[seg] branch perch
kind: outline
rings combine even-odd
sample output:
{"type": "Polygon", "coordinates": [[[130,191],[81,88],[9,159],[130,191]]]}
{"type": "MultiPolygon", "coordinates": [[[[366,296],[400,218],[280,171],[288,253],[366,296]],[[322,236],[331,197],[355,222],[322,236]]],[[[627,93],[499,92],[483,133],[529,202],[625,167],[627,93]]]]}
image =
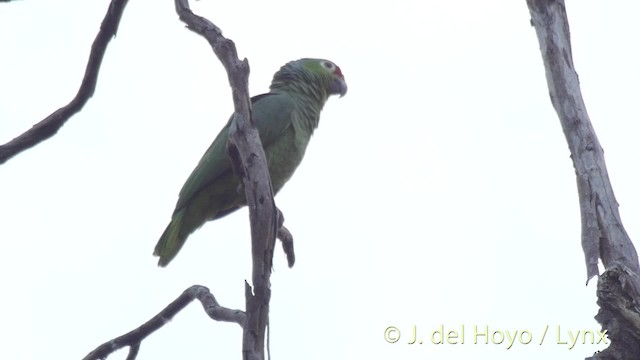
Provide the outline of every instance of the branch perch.
{"type": "Polygon", "coordinates": [[[582,243],[587,269],[587,281],[598,274],[598,259],[602,260],[606,272],[598,280],[598,304],[601,308],[596,318],[607,331],[611,344],[609,348],[589,359],[640,359],[640,282],[638,276],[639,267],[637,252],[623,226],[607,171],[603,152],[587,113],[579,85],[579,80],[573,64],[569,27],[564,0],[526,0],[540,45],[551,102],[559,117],[570,151],[576,174],[582,224],[582,243]]]}
{"type": "Polygon", "coordinates": [[[101,64],[109,42],[116,34],[123,13],[128,0],[112,0],[103,20],[99,31],[93,43],[81,85],[75,97],[65,106],[57,110],[25,132],[12,140],[0,146],[0,165],[14,156],[25,150],[30,148],[55,135],[71,116],[80,111],[94,93],[101,64]]]}
{"type": "Polygon", "coordinates": [[[220,306],[215,298],[206,287],[198,285],[193,285],[182,293],[178,298],[171,303],[160,312],[144,324],[128,333],[107,342],[101,345],[87,355],[83,360],[94,360],[103,359],[115,351],[128,346],[130,351],[126,360],[132,360],[136,358],[138,352],[142,341],[149,335],[168,323],[176,314],[182,310],[195,299],[199,300],[208,316],[217,321],[234,322],[243,327],[246,321],[246,316],[244,312],[240,310],[233,310],[220,306]]]}
{"type": "Polygon", "coordinates": [[[293,239],[288,230],[282,226],[284,218],[275,205],[270,177],[263,148],[257,131],[251,119],[251,104],[248,89],[249,66],[247,60],[239,61],[234,43],[223,36],[220,29],[208,20],[193,13],[190,9],[187,0],[175,0],[177,16],[193,31],[207,39],[216,55],[224,66],[232,89],[234,108],[227,146],[233,168],[242,181],[250,216],[252,243],[253,270],[252,275],[253,288],[245,281],[246,312],[224,308],[220,306],[206,288],[196,285],[188,289],[176,300],[151,320],[129,333],[105,343],[90,353],[84,360],[101,359],[118,349],[129,345],[129,353],[127,359],[135,359],[143,339],[163,325],[195,298],[200,300],[210,317],[215,320],[236,322],[243,327],[243,360],[264,360],[266,327],[268,323],[269,303],[271,294],[270,278],[276,234],[282,239],[289,266],[294,263],[293,239]]]}
{"type": "Polygon", "coordinates": [[[176,0],[176,10],[181,20],[186,23],[188,28],[207,39],[214,52],[226,69],[231,87],[235,109],[228,139],[228,150],[234,170],[242,180],[250,215],[252,246],[252,278],[253,288],[245,282],[246,307],[247,321],[243,334],[243,360],[264,360],[266,327],[268,322],[269,304],[271,294],[270,279],[275,240],[279,228],[278,213],[274,200],[270,177],[263,148],[257,131],[251,119],[251,105],[248,89],[249,66],[247,60],[239,61],[234,42],[223,36],[220,29],[208,20],[193,13],[189,8],[188,0],[176,0]]]}

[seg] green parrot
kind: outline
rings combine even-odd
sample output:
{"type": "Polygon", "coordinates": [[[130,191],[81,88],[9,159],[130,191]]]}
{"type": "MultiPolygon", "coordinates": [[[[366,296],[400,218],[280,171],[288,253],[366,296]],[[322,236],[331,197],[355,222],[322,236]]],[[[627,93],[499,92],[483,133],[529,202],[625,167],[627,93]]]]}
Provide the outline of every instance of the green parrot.
{"type": "MultiPolygon", "coordinates": [[[[300,164],[311,136],[318,125],[320,113],[329,96],[338,94],[342,97],[347,93],[347,86],[340,68],[329,60],[305,58],[284,64],[274,76],[268,93],[252,97],[252,118],[258,130],[265,153],[274,193],[278,192],[289,179],[300,164]]],[[[159,257],[158,265],[164,267],[176,256],[190,234],[200,227],[207,221],[218,219],[246,205],[245,197],[240,185],[240,179],[234,174],[226,149],[229,128],[231,120],[229,120],[205,153],[181,189],[177,203],[171,219],[155,248],[154,255],[159,257]]]]}

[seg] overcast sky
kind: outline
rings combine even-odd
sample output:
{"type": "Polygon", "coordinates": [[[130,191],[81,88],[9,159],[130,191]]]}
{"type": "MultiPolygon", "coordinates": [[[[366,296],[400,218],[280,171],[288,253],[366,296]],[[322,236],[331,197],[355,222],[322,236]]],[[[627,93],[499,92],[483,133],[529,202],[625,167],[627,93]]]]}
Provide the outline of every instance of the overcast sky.
{"type": "MultiPolygon", "coordinates": [[[[339,64],[350,88],[346,97],[329,99],[301,167],[276,199],[295,238],[297,264],[290,270],[279,247],[275,255],[271,307],[271,353],[274,359],[379,358],[430,359],[489,358],[493,359],[584,358],[607,345],[578,342],[572,349],[569,332],[597,331],[595,280],[585,287],[586,273],[580,241],[580,224],[575,177],[564,135],[549,100],[539,48],[525,1],[292,1],[202,1],[191,4],[194,10],[217,24],[251,63],[251,94],[266,92],[273,73],[285,62],[304,57],[323,57],[339,64]],[[465,334],[464,343],[433,345],[431,335],[441,327],[465,334]],[[396,344],[385,341],[385,330],[394,325],[401,333],[396,344]],[[474,330],[504,333],[506,339],[475,337],[474,330]],[[414,325],[423,344],[409,344],[414,325]],[[509,350],[507,335],[517,331],[518,337],[509,350]]],[[[51,139],[0,166],[0,240],[5,258],[0,262],[0,359],[80,359],[97,346],[142,324],[193,283],[208,286],[223,306],[244,309],[243,281],[250,278],[249,226],[246,209],[207,225],[192,235],[176,259],[165,269],[157,268],[152,249],[170,219],[180,187],[233,110],[226,74],[204,39],[183,28],[170,1],[137,0],[127,5],[118,34],[107,49],[94,98],[51,139]]],[[[567,1],[575,61],[588,111],[603,148],[624,224],[638,245],[640,202],[638,162],[639,98],[638,1],[567,1]]],[[[109,1],[19,1],[0,5],[0,143],[5,143],[72,99],[81,80],[89,50],[109,1]]],[[[241,331],[238,325],[212,322],[196,302],[142,344],[138,359],[186,359],[241,358],[241,331]]],[[[125,359],[123,350],[109,359],[125,359]]]]}

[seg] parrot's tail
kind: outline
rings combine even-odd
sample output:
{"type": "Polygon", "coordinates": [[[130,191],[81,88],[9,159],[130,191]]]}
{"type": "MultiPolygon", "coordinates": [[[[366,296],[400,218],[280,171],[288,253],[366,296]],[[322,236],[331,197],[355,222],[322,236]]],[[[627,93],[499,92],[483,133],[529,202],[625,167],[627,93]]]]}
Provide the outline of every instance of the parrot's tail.
{"type": "Polygon", "coordinates": [[[155,248],[153,255],[159,257],[158,266],[165,267],[177,254],[185,242],[187,237],[183,230],[183,221],[185,210],[183,209],[174,215],[171,221],[163,233],[155,248]]]}

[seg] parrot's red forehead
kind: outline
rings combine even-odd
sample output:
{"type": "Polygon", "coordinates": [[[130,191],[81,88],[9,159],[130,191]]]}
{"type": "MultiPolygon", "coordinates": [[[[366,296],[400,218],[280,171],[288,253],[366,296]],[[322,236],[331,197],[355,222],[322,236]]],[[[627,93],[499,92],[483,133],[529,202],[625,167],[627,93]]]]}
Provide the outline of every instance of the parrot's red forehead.
{"type": "Polygon", "coordinates": [[[337,65],[335,65],[335,69],[334,73],[339,76],[339,77],[344,78],[344,75],[343,75],[341,70],[339,66],[337,65]]]}

